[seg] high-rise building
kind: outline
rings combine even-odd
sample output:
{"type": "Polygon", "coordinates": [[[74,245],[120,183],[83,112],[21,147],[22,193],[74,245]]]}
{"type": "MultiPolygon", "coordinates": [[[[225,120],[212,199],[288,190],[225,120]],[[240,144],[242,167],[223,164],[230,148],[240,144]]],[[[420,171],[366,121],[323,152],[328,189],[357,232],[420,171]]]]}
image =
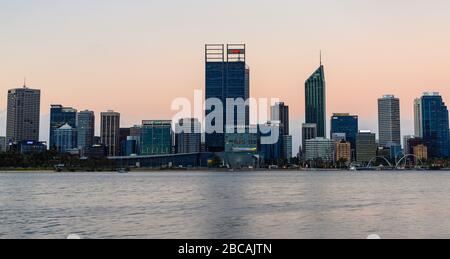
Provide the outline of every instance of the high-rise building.
{"type": "Polygon", "coordinates": [[[303,124],[302,127],[302,144],[303,154],[305,151],[306,141],[310,139],[313,139],[317,137],[317,125],[315,124],[303,124]]]}
{"type": "Polygon", "coordinates": [[[125,155],[123,151],[122,153],[124,145],[127,145],[128,137],[131,136],[131,128],[120,128],[119,133],[119,142],[121,147],[120,151],[120,155],[122,156],[126,156],[125,155]]]}
{"type": "Polygon", "coordinates": [[[351,143],[351,147],[352,149],[356,149],[356,135],[358,134],[359,124],[359,120],[358,116],[354,115],[350,115],[349,113],[335,113],[331,118],[331,136],[333,139],[333,135],[341,133],[345,134],[345,140],[351,143]]]}
{"type": "Polygon", "coordinates": [[[198,119],[192,118],[186,118],[184,119],[180,119],[178,123],[175,126],[175,143],[176,153],[180,154],[187,153],[199,153],[201,146],[201,125],[198,119]]]}
{"type": "Polygon", "coordinates": [[[414,100],[414,133],[416,137],[422,137],[422,102],[420,98],[418,98],[414,100]]]}
{"type": "Polygon", "coordinates": [[[282,154],[282,158],[288,160],[292,158],[292,142],[293,140],[290,134],[289,113],[289,107],[283,102],[279,102],[274,104],[271,108],[271,121],[279,123],[280,130],[282,135],[282,148],[281,152],[282,154]]]}
{"type": "Polygon", "coordinates": [[[283,138],[283,148],[282,150],[283,158],[289,160],[293,157],[292,148],[293,150],[293,137],[290,135],[284,135],[283,138]]]}
{"type": "Polygon", "coordinates": [[[59,105],[51,105],[50,114],[50,123],[49,146],[50,149],[56,149],[56,145],[55,130],[66,124],[75,129],[77,125],[77,110],[71,107],[66,107],[59,105]]]}
{"type": "Polygon", "coordinates": [[[400,115],[400,100],[392,95],[384,95],[382,98],[378,99],[378,108],[379,130],[379,145],[382,147],[401,146],[401,138],[400,115]]]}
{"type": "Polygon", "coordinates": [[[324,66],[320,63],[320,67],[306,80],[305,85],[305,98],[306,124],[317,124],[317,136],[320,137],[325,138],[327,134],[326,133],[326,87],[324,70],[324,66]]]}
{"type": "Polygon", "coordinates": [[[365,164],[366,163],[370,162],[371,159],[377,156],[377,149],[378,147],[376,141],[376,136],[375,134],[370,132],[371,131],[361,131],[357,134],[356,143],[356,152],[357,162],[365,164]]]}
{"type": "Polygon", "coordinates": [[[317,137],[317,138],[306,140],[305,155],[305,160],[309,161],[313,161],[319,159],[325,162],[334,162],[335,155],[335,143],[333,140],[327,139],[321,137],[317,137]]]}
{"type": "Polygon", "coordinates": [[[77,143],[78,147],[82,152],[88,148],[94,145],[95,125],[95,115],[93,111],[86,110],[78,113],[77,118],[77,143]]]}
{"type": "Polygon", "coordinates": [[[12,89],[8,91],[7,114],[7,121],[6,134],[7,142],[9,143],[25,141],[39,141],[40,117],[40,103],[41,91],[39,90],[27,88],[25,84],[23,88],[12,89]]]}
{"type": "Polygon", "coordinates": [[[279,121],[280,123],[281,128],[282,126],[283,135],[287,136],[290,135],[289,114],[289,106],[285,105],[285,103],[284,102],[280,102],[275,104],[275,105],[271,107],[271,121],[279,121]]]}
{"type": "Polygon", "coordinates": [[[249,107],[245,106],[242,110],[227,106],[227,99],[235,100],[240,99],[247,101],[250,95],[250,71],[246,63],[246,49],[244,44],[231,44],[227,45],[220,44],[216,45],[205,45],[205,57],[206,61],[205,68],[205,98],[208,100],[213,98],[221,101],[223,106],[222,121],[223,125],[217,125],[221,124],[221,120],[217,118],[210,123],[208,123],[208,115],[216,110],[219,107],[213,107],[205,112],[207,118],[205,126],[206,130],[206,142],[207,150],[213,152],[223,152],[225,148],[225,134],[226,128],[233,128],[244,126],[249,126],[249,107]],[[216,125],[223,132],[215,132],[211,133],[208,124],[216,125]],[[227,125],[227,115],[234,115],[234,125],[227,125]]]}
{"type": "Polygon", "coordinates": [[[172,122],[169,120],[160,121],[162,120],[148,120],[143,122],[141,130],[140,146],[141,150],[140,155],[147,156],[153,155],[157,155],[172,154],[172,122]]]}
{"type": "Polygon", "coordinates": [[[341,162],[339,161],[351,162],[352,160],[351,143],[343,140],[336,142],[335,152],[336,154],[336,161],[341,162]]]}
{"type": "Polygon", "coordinates": [[[113,111],[101,112],[101,140],[102,144],[106,146],[107,150],[107,156],[119,156],[120,152],[120,113],[119,113],[113,111]]]}
{"type": "Polygon", "coordinates": [[[77,129],[72,127],[67,123],[62,126],[54,131],[55,144],[55,148],[57,151],[61,153],[65,153],[69,151],[77,148],[77,129]]]}
{"type": "Polygon", "coordinates": [[[425,93],[421,99],[422,113],[422,119],[423,123],[422,128],[422,133],[424,142],[428,149],[428,156],[434,158],[446,158],[450,156],[449,126],[449,116],[448,109],[439,93],[425,93]]]}

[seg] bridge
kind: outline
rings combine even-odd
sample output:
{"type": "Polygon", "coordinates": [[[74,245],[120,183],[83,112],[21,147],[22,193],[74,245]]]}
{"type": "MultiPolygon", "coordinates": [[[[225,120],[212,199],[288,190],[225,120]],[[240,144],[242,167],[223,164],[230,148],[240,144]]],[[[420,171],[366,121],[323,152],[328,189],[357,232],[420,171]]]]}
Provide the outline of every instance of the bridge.
{"type": "Polygon", "coordinates": [[[359,166],[359,167],[354,163],[350,164],[350,168],[355,167],[357,168],[371,170],[375,168],[374,163],[377,161],[382,161],[382,166],[377,168],[385,168],[391,170],[401,170],[406,168],[408,160],[408,158],[413,158],[417,161],[416,164],[416,168],[420,169],[424,167],[424,164],[421,158],[413,154],[406,154],[401,157],[395,164],[395,165],[390,162],[386,157],[382,156],[376,156],[371,159],[367,164],[366,166],[359,166]]]}

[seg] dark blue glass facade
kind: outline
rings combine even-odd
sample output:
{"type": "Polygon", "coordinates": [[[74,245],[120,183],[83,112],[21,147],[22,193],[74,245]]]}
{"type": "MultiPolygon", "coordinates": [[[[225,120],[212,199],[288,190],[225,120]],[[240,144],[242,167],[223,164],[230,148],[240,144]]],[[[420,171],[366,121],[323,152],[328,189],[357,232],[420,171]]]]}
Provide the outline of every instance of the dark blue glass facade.
{"type": "Polygon", "coordinates": [[[357,137],[359,127],[358,126],[359,121],[358,116],[354,116],[345,114],[336,114],[332,116],[331,121],[331,136],[332,138],[333,134],[342,133],[346,134],[346,140],[351,143],[351,147],[352,149],[356,149],[356,135],[357,137]]]}
{"type": "Polygon", "coordinates": [[[436,94],[432,95],[426,95],[422,97],[422,117],[423,123],[422,127],[423,133],[423,140],[428,149],[428,156],[432,158],[447,158],[450,156],[449,127],[449,115],[447,107],[443,101],[441,96],[436,94]]]}
{"type": "Polygon", "coordinates": [[[258,129],[258,150],[260,155],[262,159],[264,159],[265,163],[276,163],[281,159],[283,158],[283,148],[284,144],[283,140],[283,136],[282,134],[283,132],[281,127],[275,127],[274,130],[278,130],[279,131],[278,136],[279,134],[278,142],[273,144],[261,144],[261,138],[263,137],[267,137],[271,136],[272,132],[268,133],[263,133],[268,131],[267,130],[268,125],[260,125],[258,129]],[[265,127],[262,131],[261,127],[265,127]]]}
{"type": "Polygon", "coordinates": [[[130,140],[130,139],[121,142],[121,156],[129,156],[133,155],[138,154],[137,146],[137,141],[135,140],[130,140]]]}
{"type": "MultiPolygon", "coordinates": [[[[206,62],[206,75],[205,92],[205,96],[206,100],[212,98],[216,98],[220,100],[224,100],[225,90],[226,66],[226,62],[206,62]]],[[[213,152],[220,152],[224,150],[225,135],[220,133],[210,133],[205,136],[206,143],[207,149],[213,152]]],[[[206,116],[215,110],[206,111],[206,116]]],[[[213,121],[212,124],[215,125],[219,121],[213,121]]],[[[222,127],[223,131],[226,128],[222,127]]],[[[225,111],[223,114],[225,115],[225,111]]]]}
{"type": "Polygon", "coordinates": [[[77,126],[77,112],[75,109],[69,108],[64,107],[60,105],[53,105],[51,106],[50,115],[50,124],[49,145],[50,149],[54,149],[56,147],[56,143],[55,130],[66,124],[69,124],[72,128],[76,128],[77,126]]]}
{"type": "MultiPolygon", "coordinates": [[[[226,99],[236,99],[240,98],[246,101],[248,100],[250,93],[249,83],[250,84],[249,70],[246,65],[245,58],[235,60],[231,60],[230,55],[226,61],[224,53],[221,60],[214,59],[210,61],[207,59],[205,69],[205,96],[206,100],[214,98],[221,100],[223,105],[223,124],[219,127],[223,129],[223,133],[214,133],[206,134],[206,142],[207,150],[211,152],[223,152],[225,148],[225,125],[227,122],[227,113],[234,112],[234,126],[249,126],[249,107],[247,106],[244,111],[239,110],[235,107],[226,107],[226,99]],[[245,125],[238,125],[238,118],[244,116],[245,116],[245,125]],[[241,113],[245,111],[245,115],[241,113]]],[[[210,110],[205,111],[206,117],[217,108],[215,106],[210,110]]],[[[243,56],[245,54],[245,50],[240,50],[243,56]]],[[[218,121],[213,121],[212,124],[219,123],[218,121]]]]}

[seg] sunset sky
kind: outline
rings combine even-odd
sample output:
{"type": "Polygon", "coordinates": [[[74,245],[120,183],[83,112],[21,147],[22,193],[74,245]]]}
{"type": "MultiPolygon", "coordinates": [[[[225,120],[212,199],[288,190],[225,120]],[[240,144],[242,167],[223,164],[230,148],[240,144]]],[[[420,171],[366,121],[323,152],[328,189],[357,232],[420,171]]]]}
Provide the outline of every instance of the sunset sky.
{"type": "Polygon", "coordinates": [[[385,94],[394,94],[401,98],[403,134],[412,134],[412,101],[424,91],[438,91],[450,103],[450,0],[320,0],[316,1],[288,0],[268,1],[262,0],[48,0],[0,0],[0,136],[5,132],[7,89],[21,86],[26,75],[29,87],[42,89],[42,139],[48,139],[48,123],[49,105],[59,103],[82,110],[91,109],[99,112],[110,109],[121,112],[123,127],[137,124],[144,119],[170,119],[174,113],[169,108],[175,97],[192,97],[194,89],[204,89],[204,43],[247,43],[248,64],[251,68],[251,96],[256,97],[279,97],[291,107],[292,129],[294,135],[300,131],[304,110],[304,80],[319,66],[319,51],[323,50],[328,92],[328,113],[349,112],[360,116],[360,128],[377,131],[377,98],[385,94]]]}

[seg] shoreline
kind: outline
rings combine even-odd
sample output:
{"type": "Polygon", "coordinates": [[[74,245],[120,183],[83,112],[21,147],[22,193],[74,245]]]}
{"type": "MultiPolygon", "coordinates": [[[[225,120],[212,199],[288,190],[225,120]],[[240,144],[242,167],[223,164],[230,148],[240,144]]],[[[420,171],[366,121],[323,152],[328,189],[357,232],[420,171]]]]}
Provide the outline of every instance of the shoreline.
{"type": "MultiPolygon", "coordinates": [[[[229,173],[262,172],[300,172],[305,173],[312,172],[351,172],[355,173],[362,172],[421,172],[419,171],[428,172],[449,172],[450,168],[443,168],[439,170],[428,170],[426,169],[422,170],[408,169],[386,170],[377,170],[365,169],[354,171],[347,169],[276,169],[268,169],[264,168],[256,169],[234,169],[236,170],[228,169],[221,169],[216,168],[212,169],[206,168],[189,168],[191,169],[183,168],[164,169],[146,168],[130,169],[129,173],[156,173],[165,172],[169,173],[188,172],[220,173],[228,172],[229,173]]],[[[85,174],[94,173],[117,173],[117,170],[83,170],[65,171],[57,172],[56,170],[47,168],[40,169],[36,168],[32,168],[28,169],[24,168],[5,168],[0,170],[0,174],[15,173],[31,173],[35,174],[44,173],[87,173],[85,174]]]]}

